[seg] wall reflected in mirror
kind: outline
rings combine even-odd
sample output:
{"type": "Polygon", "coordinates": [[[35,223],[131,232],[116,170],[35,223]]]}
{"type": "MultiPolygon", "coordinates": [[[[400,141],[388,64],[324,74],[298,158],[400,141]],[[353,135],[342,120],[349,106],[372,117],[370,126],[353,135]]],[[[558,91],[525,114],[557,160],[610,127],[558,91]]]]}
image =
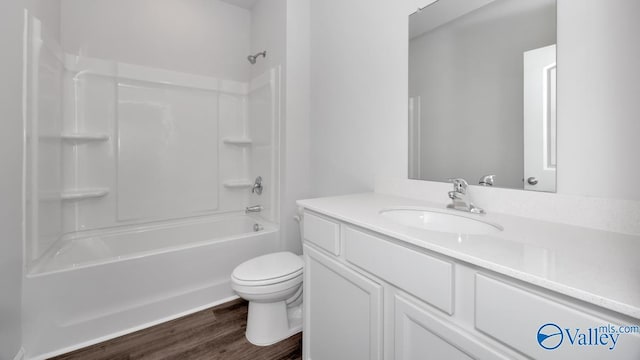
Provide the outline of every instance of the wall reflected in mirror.
{"type": "Polygon", "coordinates": [[[472,184],[478,184],[484,175],[494,175],[493,186],[511,188],[554,192],[556,185],[556,0],[440,0],[410,16],[409,76],[409,177],[413,179],[440,181],[460,177],[472,184]]]}

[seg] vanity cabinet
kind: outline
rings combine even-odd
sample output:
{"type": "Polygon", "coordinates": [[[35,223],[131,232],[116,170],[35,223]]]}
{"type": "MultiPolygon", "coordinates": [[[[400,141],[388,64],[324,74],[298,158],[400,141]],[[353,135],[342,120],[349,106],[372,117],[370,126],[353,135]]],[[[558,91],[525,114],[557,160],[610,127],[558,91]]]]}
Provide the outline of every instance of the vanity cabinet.
{"type": "MultiPolygon", "coordinates": [[[[303,336],[304,360],[373,359],[377,360],[482,359],[640,359],[640,334],[620,334],[615,346],[599,332],[600,339],[609,341],[609,346],[579,345],[577,336],[592,336],[590,341],[595,342],[594,329],[603,326],[640,325],[636,320],[484,269],[321,214],[305,210],[304,243],[305,270],[304,291],[305,326],[303,336]],[[555,323],[563,334],[562,347],[550,350],[541,347],[539,331],[547,323],[555,323]],[[305,226],[310,218],[312,226],[305,226]]],[[[543,329],[542,336],[554,334],[543,329]]]]}

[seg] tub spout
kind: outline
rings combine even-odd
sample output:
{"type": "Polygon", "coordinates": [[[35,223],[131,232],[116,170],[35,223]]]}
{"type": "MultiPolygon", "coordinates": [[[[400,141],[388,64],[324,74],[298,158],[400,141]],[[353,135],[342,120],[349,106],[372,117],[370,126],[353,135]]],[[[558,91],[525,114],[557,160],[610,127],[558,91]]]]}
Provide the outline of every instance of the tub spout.
{"type": "Polygon", "coordinates": [[[245,213],[249,213],[260,212],[264,209],[262,205],[253,205],[255,206],[250,206],[246,207],[245,213]]]}

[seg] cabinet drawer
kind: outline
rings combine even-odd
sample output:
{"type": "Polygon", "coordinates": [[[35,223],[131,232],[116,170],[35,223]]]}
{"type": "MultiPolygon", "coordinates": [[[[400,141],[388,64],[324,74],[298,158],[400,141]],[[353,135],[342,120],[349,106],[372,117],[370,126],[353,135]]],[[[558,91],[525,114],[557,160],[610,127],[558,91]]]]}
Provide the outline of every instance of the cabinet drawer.
{"type": "Polygon", "coordinates": [[[333,221],[315,214],[305,211],[304,215],[303,230],[304,239],[337,256],[340,254],[339,224],[333,221]]]}
{"type": "Polygon", "coordinates": [[[620,324],[621,321],[593,315],[515,286],[477,273],[476,278],[476,306],[475,325],[477,329],[532,358],[567,359],[640,359],[640,337],[636,334],[619,334],[615,348],[609,336],[603,337],[604,332],[599,327],[612,326],[617,328],[621,325],[638,325],[636,324],[620,324]],[[608,345],[597,345],[596,343],[608,342],[608,345]],[[597,334],[594,329],[598,329],[597,334]]]}
{"type": "Polygon", "coordinates": [[[408,292],[450,315],[453,314],[453,264],[413,250],[403,247],[383,239],[347,226],[344,232],[345,242],[345,257],[347,261],[408,292]]]}

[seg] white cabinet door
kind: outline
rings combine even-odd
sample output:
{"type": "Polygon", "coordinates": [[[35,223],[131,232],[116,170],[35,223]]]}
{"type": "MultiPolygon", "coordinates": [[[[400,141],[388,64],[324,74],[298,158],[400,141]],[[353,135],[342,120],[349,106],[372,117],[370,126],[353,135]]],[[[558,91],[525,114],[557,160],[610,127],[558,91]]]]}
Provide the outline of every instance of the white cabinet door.
{"type": "Polygon", "coordinates": [[[382,358],[382,304],[382,286],[356,273],[305,244],[305,267],[304,290],[305,326],[303,335],[304,339],[304,358],[308,360],[378,360],[382,358]]]}
{"type": "Polygon", "coordinates": [[[498,352],[462,329],[457,327],[450,322],[437,316],[425,309],[424,305],[396,294],[394,301],[395,309],[395,360],[438,360],[442,359],[453,360],[492,359],[508,359],[510,358],[498,352]]]}
{"type": "Polygon", "coordinates": [[[554,192],[556,188],[556,45],[545,47],[524,52],[524,101],[524,188],[528,190],[554,192]]]}

